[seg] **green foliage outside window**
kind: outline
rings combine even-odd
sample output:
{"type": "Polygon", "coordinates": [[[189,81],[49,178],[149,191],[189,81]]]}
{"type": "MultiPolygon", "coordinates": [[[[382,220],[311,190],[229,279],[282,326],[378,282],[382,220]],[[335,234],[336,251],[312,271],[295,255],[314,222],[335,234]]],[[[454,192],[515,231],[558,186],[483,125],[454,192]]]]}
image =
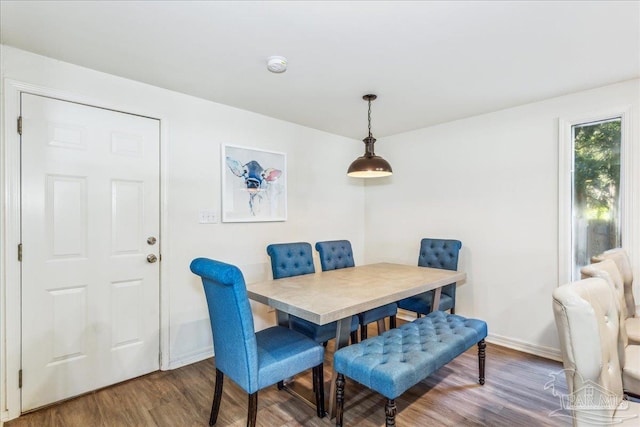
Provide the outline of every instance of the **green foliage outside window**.
{"type": "Polygon", "coordinates": [[[610,121],[583,125],[574,127],[574,142],[574,202],[576,207],[582,210],[587,219],[616,220],[618,213],[620,178],[621,123],[620,119],[610,121]]]}

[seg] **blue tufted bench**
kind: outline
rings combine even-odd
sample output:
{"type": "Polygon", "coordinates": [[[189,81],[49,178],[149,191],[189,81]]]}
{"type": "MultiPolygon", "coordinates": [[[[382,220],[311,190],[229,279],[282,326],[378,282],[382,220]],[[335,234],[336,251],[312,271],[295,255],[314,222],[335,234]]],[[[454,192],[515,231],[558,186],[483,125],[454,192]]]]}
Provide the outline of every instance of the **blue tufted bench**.
{"type": "Polygon", "coordinates": [[[479,384],[485,384],[485,344],[484,339],[487,335],[487,323],[481,320],[468,319],[458,315],[436,311],[377,336],[338,350],[334,355],[334,369],[337,374],[336,409],[336,426],[342,426],[344,397],[345,376],[351,378],[369,388],[373,389],[387,398],[385,409],[387,427],[395,426],[395,418],[396,410],[395,399],[407,390],[476,344],[478,348],[479,368],[479,384]]]}

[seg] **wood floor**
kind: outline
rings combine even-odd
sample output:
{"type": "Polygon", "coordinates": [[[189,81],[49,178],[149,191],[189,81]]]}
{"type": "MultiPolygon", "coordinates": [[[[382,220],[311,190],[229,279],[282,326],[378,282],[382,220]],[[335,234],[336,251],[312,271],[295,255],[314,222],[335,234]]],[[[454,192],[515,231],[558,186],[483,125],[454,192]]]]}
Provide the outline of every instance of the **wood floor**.
{"type": "MultiPolygon", "coordinates": [[[[544,386],[553,378],[549,375],[559,373],[555,393],[566,394],[566,386],[560,363],[522,353],[494,345],[487,344],[486,385],[478,385],[477,351],[475,347],[453,361],[405,393],[396,401],[398,409],[396,420],[397,426],[571,426],[571,421],[566,411],[561,410],[559,397],[544,386]]],[[[213,358],[171,371],[160,371],[24,415],[6,424],[7,427],[30,427],[169,426],[174,427],[207,426],[213,393],[215,372],[213,358]]],[[[334,426],[327,417],[320,419],[315,416],[315,410],[287,391],[279,391],[275,385],[259,392],[257,423],[261,426],[334,426]]],[[[384,426],[384,398],[347,379],[344,420],[345,426],[384,426]]],[[[237,386],[226,378],[217,426],[246,426],[247,395],[237,386]]],[[[330,364],[333,352],[330,342],[325,360],[325,387],[328,394],[330,364]]],[[[296,378],[296,386],[311,388],[311,373],[296,378]]]]}

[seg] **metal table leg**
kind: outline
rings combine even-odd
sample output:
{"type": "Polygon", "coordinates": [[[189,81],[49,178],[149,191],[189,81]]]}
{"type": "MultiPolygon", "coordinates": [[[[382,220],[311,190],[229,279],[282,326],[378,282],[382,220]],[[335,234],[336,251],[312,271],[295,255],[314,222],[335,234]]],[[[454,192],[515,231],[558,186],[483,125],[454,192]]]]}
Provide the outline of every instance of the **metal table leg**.
{"type": "Polygon", "coordinates": [[[276,321],[277,325],[282,326],[290,329],[289,314],[276,309],[275,311],[276,313],[276,321]]]}
{"type": "Polygon", "coordinates": [[[432,303],[431,308],[431,312],[439,310],[439,306],[441,297],[441,293],[442,287],[437,287],[439,288],[434,289],[432,303]]]}

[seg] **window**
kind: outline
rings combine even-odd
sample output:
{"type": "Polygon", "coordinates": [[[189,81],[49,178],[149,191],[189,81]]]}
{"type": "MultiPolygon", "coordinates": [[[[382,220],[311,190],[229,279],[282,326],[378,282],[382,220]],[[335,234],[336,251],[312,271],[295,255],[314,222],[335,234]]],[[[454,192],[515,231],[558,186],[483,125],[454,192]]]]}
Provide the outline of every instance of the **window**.
{"type": "Polygon", "coordinates": [[[621,246],[620,219],[621,211],[620,182],[621,160],[621,117],[590,123],[572,125],[573,156],[572,193],[571,220],[573,263],[572,280],[578,280],[580,276],[580,268],[590,263],[591,257],[612,248],[621,246]]]}
{"type": "Polygon", "coordinates": [[[627,109],[574,120],[560,120],[559,127],[559,284],[580,279],[580,268],[590,263],[591,257],[612,248],[630,244],[631,238],[629,221],[632,219],[630,214],[631,186],[629,138],[630,130],[629,118],[631,110],[627,109]]]}

